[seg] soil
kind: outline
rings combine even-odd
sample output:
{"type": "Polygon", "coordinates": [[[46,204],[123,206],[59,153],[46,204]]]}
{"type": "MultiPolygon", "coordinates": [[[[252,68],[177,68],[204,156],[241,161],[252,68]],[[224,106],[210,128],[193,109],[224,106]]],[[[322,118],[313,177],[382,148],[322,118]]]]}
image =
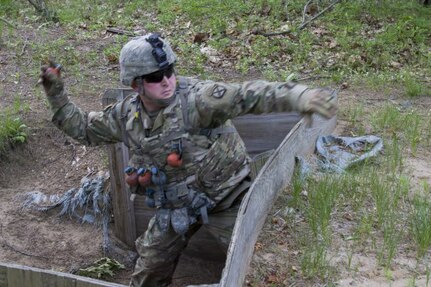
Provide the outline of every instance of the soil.
{"type": "MultiPolygon", "coordinates": [[[[102,233],[100,227],[80,223],[70,218],[59,218],[56,211],[42,213],[21,208],[20,195],[33,191],[39,191],[47,195],[61,194],[72,188],[79,187],[80,181],[84,176],[108,170],[108,161],[105,147],[85,147],[76,143],[54,127],[50,120],[50,112],[39,87],[34,87],[38,77],[34,70],[39,64],[33,60],[32,42],[46,42],[65,32],[61,27],[54,26],[42,33],[38,33],[38,27],[20,28],[11,35],[5,35],[0,47],[0,88],[2,96],[0,111],[11,105],[19,98],[23,107],[22,116],[29,128],[29,137],[25,144],[13,147],[0,160],[0,262],[12,263],[65,272],[74,272],[105,256],[102,249],[102,233]],[[12,40],[17,34],[23,42],[18,48],[3,44],[8,40],[12,40]]],[[[86,68],[81,71],[68,72],[65,65],[65,81],[68,88],[75,93],[70,98],[85,111],[101,109],[101,94],[107,88],[120,87],[118,65],[107,60],[105,62],[94,64],[86,63],[86,68]]],[[[206,260],[201,257],[186,256],[182,258],[174,278],[174,286],[184,286],[188,284],[211,283],[218,281],[223,265],[223,260],[206,260]]],[[[386,284],[384,276],[376,267],[374,258],[360,255],[354,264],[359,266],[354,278],[350,278],[346,272],[346,277],[339,282],[341,286],[380,286],[386,284]]],[[[71,36],[66,44],[83,54],[93,51],[102,51],[104,47],[116,44],[116,37],[101,33],[85,39],[71,36]]],[[[413,179],[425,180],[431,185],[431,168],[428,151],[420,151],[416,157],[409,158],[408,163],[412,170],[413,179]]],[[[360,97],[371,105],[381,96],[374,92],[365,92],[348,89],[340,92],[340,105],[355,102],[360,97]]],[[[400,254],[391,286],[406,286],[405,266],[415,269],[409,254],[400,254]]],[[[126,269],[114,277],[107,280],[127,285],[132,269],[130,262],[126,262],[126,269]]],[[[414,103],[428,109],[431,107],[429,99],[420,99],[414,103]]],[[[336,133],[341,134],[349,132],[341,121],[336,133]]],[[[337,257],[346,256],[341,250],[337,257]]],[[[241,77],[236,75],[228,79],[241,77]]],[[[267,256],[268,261],[273,257],[267,256]]]]}

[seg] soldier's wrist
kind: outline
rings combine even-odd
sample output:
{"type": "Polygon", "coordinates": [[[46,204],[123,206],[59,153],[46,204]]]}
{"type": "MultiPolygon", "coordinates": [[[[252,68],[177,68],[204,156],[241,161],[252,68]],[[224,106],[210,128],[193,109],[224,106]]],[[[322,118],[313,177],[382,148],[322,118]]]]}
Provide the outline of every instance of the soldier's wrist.
{"type": "Polygon", "coordinates": [[[55,111],[61,108],[69,102],[69,99],[66,93],[65,93],[63,89],[61,92],[51,96],[47,96],[48,101],[53,111],[55,111]]]}
{"type": "Polygon", "coordinates": [[[289,99],[293,110],[300,112],[307,112],[308,110],[308,106],[309,98],[308,94],[310,90],[310,88],[304,85],[298,84],[296,84],[290,88],[290,95],[289,99]]]}

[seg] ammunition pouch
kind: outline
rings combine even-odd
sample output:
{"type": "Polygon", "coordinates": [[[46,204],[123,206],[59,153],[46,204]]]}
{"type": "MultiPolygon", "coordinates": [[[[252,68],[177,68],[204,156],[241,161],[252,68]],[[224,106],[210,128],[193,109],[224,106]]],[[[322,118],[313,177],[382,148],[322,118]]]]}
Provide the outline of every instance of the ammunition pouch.
{"type": "MultiPolygon", "coordinates": [[[[186,183],[181,183],[163,188],[157,188],[157,190],[148,189],[152,191],[152,197],[154,200],[154,204],[158,209],[156,213],[156,221],[161,231],[166,232],[169,228],[170,224],[177,234],[184,235],[189,230],[189,226],[199,221],[199,216],[201,219],[203,224],[208,224],[208,211],[215,207],[215,202],[203,193],[188,187],[186,183]]],[[[148,193],[147,196],[151,196],[148,193]]]]}

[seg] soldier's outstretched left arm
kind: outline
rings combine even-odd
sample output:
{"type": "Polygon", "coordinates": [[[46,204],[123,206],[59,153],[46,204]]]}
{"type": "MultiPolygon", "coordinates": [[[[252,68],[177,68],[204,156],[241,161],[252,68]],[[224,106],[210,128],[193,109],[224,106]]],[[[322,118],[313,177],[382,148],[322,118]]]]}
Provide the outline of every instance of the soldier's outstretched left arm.
{"type": "Polygon", "coordinates": [[[297,111],[304,113],[317,113],[327,118],[333,117],[337,110],[337,105],[334,91],[326,89],[313,89],[306,86],[292,82],[270,82],[260,80],[256,81],[252,81],[241,84],[231,84],[207,81],[196,84],[191,91],[190,97],[194,103],[196,112],[191,118],[199,119],[200,124],[206,127],[215,126],[222,123],[227,120],[244,114],[251,113],[257,114],[275,112],[297,111]]]}

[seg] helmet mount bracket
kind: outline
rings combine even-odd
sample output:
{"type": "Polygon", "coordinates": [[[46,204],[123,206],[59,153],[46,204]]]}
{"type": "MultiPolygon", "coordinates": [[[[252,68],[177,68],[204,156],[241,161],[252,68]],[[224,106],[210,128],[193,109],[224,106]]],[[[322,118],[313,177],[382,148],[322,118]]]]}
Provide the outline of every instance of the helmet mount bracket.
{"type": "Polygon", "coordinates": [[[152,55],[153,55],[158,64],[160,69],[165,69],[169,64],[166,53],[163,49],[163,43],[160,39],[160,34],[156,33],[154,33],[149,36],[146,40],[149,42],[153,49],[152,51],[152,55]]]}

